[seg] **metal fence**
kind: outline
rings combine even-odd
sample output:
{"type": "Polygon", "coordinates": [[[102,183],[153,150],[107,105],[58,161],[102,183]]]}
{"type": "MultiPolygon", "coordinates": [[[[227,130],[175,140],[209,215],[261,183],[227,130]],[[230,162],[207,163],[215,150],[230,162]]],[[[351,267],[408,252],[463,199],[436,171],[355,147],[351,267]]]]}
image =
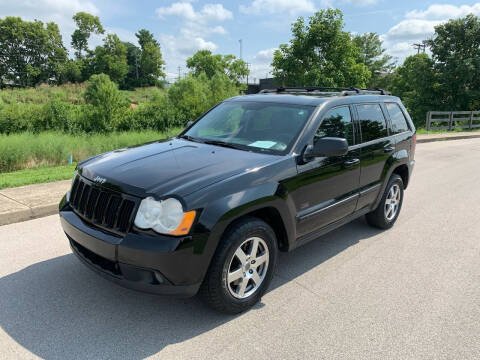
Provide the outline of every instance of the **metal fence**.
{"type": "Polygon", "coordinates": [[[427,130],[452,130],[456,128],[469,129],[476,128],[480,128],[480,111],[428,111],[427,116],[426,126],[427,130]],[[447,125],[443,124],[447,123],[447,125]]]}

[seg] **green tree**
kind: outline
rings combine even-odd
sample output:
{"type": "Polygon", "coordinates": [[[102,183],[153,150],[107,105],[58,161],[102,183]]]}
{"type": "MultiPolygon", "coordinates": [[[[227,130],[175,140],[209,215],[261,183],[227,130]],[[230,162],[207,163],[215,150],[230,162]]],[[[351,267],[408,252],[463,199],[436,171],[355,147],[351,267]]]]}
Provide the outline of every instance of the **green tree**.
{"type": "Polygon", "coordinates": [[[191,69],[194,76],[198,76],[204,72],[210,80],[216,73],[222,73],[226,75],[238,85],[242,79],[249,74],[249,71],[246,62],[231,55],[227,55],[223,56],[219,54],[213,55],[210,50],[198,50],[192,57],[188,58],[186,63],[188,68],[191,69]]]}
{"type": "Polygon", "coordinates": [[[52,81],[57,82],[63,66],[67,60],[67,52],[63,45],[61,36],[57,25],[53,23],[47,23],[45,27],[43,22],[36,20],[31,22],[25,21],[18,17],[7,17],[4,19],[0,19],[0,84],[3,85],[9,83],[22,86],[33,86],[43,82],[52,81]]]}
{"type": "Polygon", "coordinates": [[[95,74],[89,79],[84,95],[85,102],[90,106],[90,113],[84,126],[86,131],[90,131],[101,132],[114,129],[118,120],[122,110],[126,108],[128,104],[118,88],[117,84],[110,80],[109,76],[105,74],[95,74]]]}
{"type": "Polygon", "coordinates": [[[159,44],[155,39],[153,34],[147,30],[145,29],[141,29],[135,34],[138,40],[138,42],[141,48],[143,48],[147,43],[151,43],[155,45],[159,46],[159,44]]]}
{"type": "Polygon", "coordinates": [[[89,14],[85,12],[77,12],[73,17],[73,19],[77,25],[77,29],[73,32],[72,37],[71,46],[76,50],[75,53],[77,58],[82,58],[82,52],[88,51],[88,40],[92,33],[97,34],[104,34],[104,29],[100,21],[99,17],[89,14]]]}
{"type": "Polygon", "coordinates": [[[163,70],[165,63],[163,59],[159,43],[154,38],[153,34],[142,28],[136,35],[141,48],[141,56],[139,60],[139,86],[146,86],[161,85],[162,83],[159,79],[164,79],[166,75],[163,70]]]}
{"type": "Polygon", "coordinates": [[[130,88],[148,86],[162,86],[166,75],[164,72],[164,62],[159,44],[154,38],[153,34],[147,30],[142,29],[136,34],[140,48],[131,43],[124,43],[127,49],[127,54],[128,72],[124,82],[122,85],[123,88],[130,88]]]}
{"type": "Polygon", "coordinates": [[[139,70],[140,64],[141,52],[140,48],[129,42],[123,42],[127,50],[126,58],[127,58],[128,71],[123,83],[121,87],[125,89],[132,89],[139,86],[140,68],[139,70]]]}
{"type": "Polygon", "coordinates": [[[416,126],[425,126],[426,113],[431,110],[438,109],[438,105],[437,90],[439,86],[437,76],[434,69],[434,61],[426,54],[418,54],[406,58],[403,64],[396,69],[392,76],[390,89],[393,95],[399,96],[407,108],[416,126]]]}
{"type": "Polygon", "coordinates": [[[354,37],[353,40],[355,44],[360,50],[360,54],[359,61],[366,65],[371,73],[371,78],[367,86],[371,88],[379,87],[382,77],[382,73],[389,73],[394,69],[395,65],[392,60],[392,56],[385,54],[386,49],[382,48],[382,42],[378,34],[369,32],[354,37]]]}
{"type": "Polygon", "coordinates": [[[117,35],[113,34],[108,34],[104,41],[104,46],[97,46],[93,52],[89,54],[90,74],[101,74],[99,73],[107,74],[111,80],[119,84],[123,82],[125,77],[128,72],[127,55],[127,49],[124,43],[120,41],[117,35]]]}
{"type": "Polygon", "coordinates": [[[366,65],[360,61],[360,51],[353,41],[351,35],[343,30],[343,13],[337,9],[328,9],[317,12],[309,18],[307,25],[305,19],[301,17],[292,24],[292,33],[293,37],[288,44],[281,44],[279,49],[275,51],[272,64],[274,76],[279,83],[288,86],[304,86],[308,85],[315,86],[348,87],[352,86],[365,87],[370,80],[371,74],[366,65]]]}
{"type": "Polygon", "coordinates": [[[478,110],[480,105],[480,21],[478,17],[471,14],[463,18],[451,20],[446,23],[436,26],[433,38],[427,41],[427,45],[430,47],[435,65],[435,69],[439,76],[439,80],[441,84],[439,98],[440,107],[447,110],[478,110]]]}

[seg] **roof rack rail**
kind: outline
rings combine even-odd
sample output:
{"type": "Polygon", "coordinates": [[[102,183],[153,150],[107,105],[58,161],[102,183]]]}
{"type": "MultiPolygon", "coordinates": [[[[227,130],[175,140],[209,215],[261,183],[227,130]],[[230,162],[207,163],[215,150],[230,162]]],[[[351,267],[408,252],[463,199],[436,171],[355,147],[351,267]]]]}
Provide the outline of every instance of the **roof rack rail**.
{"type": "Polygon", "coordinates": [[[336,87],[327,87],[310,86],[306,87],[281,87],[274,89],[264,89],[259,92],[263,94],[274,93],[281,93],[298,94],[305,93],[313,95],[333,95],[346,96],[353,95],[370,94],[387,95],[391,95],[391,93],[383,89],[378,88],[372,89],[365,89],[352,87],[348,88],[336,87]]]}

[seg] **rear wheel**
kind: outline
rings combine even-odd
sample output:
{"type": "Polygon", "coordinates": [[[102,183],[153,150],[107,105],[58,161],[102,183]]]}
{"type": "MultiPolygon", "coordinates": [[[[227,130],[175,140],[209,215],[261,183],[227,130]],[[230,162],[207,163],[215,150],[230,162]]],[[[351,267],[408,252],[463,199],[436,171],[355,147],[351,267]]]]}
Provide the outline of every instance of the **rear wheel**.
{"type": "Polygon", "coordinates": [[[219,311],[232,314],[241,312],[249,308],[259,301],[267,289],[273,276],[277,255],[277,244],[275,234],[269,225],[258,219],[249,217],[240,221],[230,228],[222,239],[216,252],[201,288],[199,292],[208,305],[219,311]]]}
{"type": "Polygon", "coordinates": [[[380,202],[376,209],[366,215],[367,222],[371,225],[378,228],[385,229],[391,228],[397,219],[399,215],[403,201],[404,189],[402,178],[398,174],[393,174],[390,179],[380,202]]]}

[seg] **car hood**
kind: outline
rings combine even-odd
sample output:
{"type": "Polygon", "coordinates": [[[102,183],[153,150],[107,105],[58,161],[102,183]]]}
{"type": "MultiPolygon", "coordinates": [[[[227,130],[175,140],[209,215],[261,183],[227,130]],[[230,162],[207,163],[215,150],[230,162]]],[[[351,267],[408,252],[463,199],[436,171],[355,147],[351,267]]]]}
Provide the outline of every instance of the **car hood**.
{"type": "Polygon", "coordinates": [[[245,151],[194,142],[176,138],[168,141],[150,143],[140,146],[112,151],[87,160],[79,164],[78,170],[81,175],[92,181],[98,181],[106,187],[129,194],[141,197],[152,195],[157,196],[172,195],[185,196],[212,184],[252,169],[264,166],[275,161],[279,156],[245,151]]]}

